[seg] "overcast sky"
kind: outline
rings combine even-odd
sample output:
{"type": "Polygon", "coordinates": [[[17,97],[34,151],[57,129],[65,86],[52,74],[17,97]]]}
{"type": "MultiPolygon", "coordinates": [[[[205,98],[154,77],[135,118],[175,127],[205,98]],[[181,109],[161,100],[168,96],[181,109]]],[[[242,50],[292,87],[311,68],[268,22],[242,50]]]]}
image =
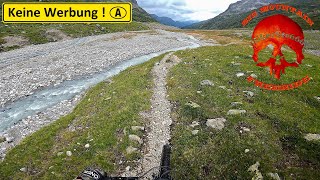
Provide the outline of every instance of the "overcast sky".
{"type": "Polygon", "coordinates": [[[183,21],[192,20],[204,20],[212,18],[216,16],[227,9],[230,4],[235,2],[239,0],[137,0],[139,5],[147,11],[148,13],[155,14],[159,16],[166,16],[171,18],[175,20],[183,21]]]}

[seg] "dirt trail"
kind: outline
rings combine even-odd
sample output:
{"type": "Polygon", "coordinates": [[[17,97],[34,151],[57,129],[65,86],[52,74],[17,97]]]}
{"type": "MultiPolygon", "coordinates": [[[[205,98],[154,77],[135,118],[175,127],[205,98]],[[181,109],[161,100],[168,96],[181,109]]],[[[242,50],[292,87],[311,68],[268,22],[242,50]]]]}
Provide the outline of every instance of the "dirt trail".
{"type": "MultiPolygon", "coordinates": [[[[141,116],[147,120],[147,136],[145,144],[144,143],[143,154],[144,154],[141,162],[136,169],[130,172],[126,172],[122,175],[136,175],[142,172],[146,172],[151,169],[160,165],[161,156],[162,152],[162,147],[166,144],[168,144],[171,138],[170,133],[170,125],[172,124],[171,113],[171,105],[167,97],[166,78],[169,71],[172,67],[180,62],[180,60],[177,56],[171,55],[174,53],[169,53],[158,63],[156,63],[152,71],[153,78],[154,84],[153,91],[153,95],[151,101],[151,111],[141,113],[141,116]]],[[[146,178],[150,178],[151,174],[148,174],[146,178]]],[[[156,172],[157,168],[152,172],[156,172]]]]}

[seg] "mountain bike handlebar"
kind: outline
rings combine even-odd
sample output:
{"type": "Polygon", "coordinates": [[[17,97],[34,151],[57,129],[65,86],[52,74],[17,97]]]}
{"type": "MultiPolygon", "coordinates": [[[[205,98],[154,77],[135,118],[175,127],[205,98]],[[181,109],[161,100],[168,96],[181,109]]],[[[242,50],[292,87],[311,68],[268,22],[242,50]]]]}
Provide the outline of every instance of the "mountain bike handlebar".
{"type": "Polygon", "coordinates": [[[102,170],[98,168],[88,168],[83,171],[76,179],[77,180],[136,180],[143,179],[144,176],[151,171],[156,168],[160,168],[158,173],[157,171],[157,175],[153,175],[153,176],[152,180],[172,180],[170,176],[170,161],[171,147],[167,144],[163,146],[161,161],[161,162],[159,167],[155,167],[151,169],[145,173],[141,176],[135,177],[111,177],[107,175],[107,173],[102,170]]]}

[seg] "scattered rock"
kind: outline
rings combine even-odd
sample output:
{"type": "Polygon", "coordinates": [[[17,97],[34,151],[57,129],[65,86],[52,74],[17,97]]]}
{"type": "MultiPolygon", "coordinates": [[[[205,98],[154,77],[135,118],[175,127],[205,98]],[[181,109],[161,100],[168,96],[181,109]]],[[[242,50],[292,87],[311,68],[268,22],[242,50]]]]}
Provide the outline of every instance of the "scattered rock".
{"type": "Polygon", "coordinates": [[[312,65],[308,64],[305,65],[308,67],[314,67],[312,65]]]}
{"type": "Polygon", "coordinates": [[[245,74],[241,72],[236,74],[237,77],[241,77],[245,75],[245,74]]]}
{"type": "Polygon", "coordinates": [[[200,130],[193,130],[192,133],[193,135],[197,135],[199,131],[200,130]]]}
{"type": "Polygon", "coordinates": [[[66,40],[71,39],[71,38],[61,31],[56,29],[49,29],[51,30],[47,30],[45,33],[46,38],[50,41],[55,41],[66,40]]]}
{"type": "Polygon", "coordinates": [[[126,171],[130,171],[131,167],[129,166],[127,166],[126,169],[126,171]]]}
{"type": "Polygon", "coordinates": [[[140,144],[144,143],[143,142],[140,137],[136,135],[131,134],[130,133],[129,138],[131,141],[135,141],[139,143],[140,144]]]}
{"type": "Polygon", "coordinates": [[[197,94],[201,94],[203,92],[201,91],[197,91],[197,94]]]}
{"type": "Polygon", "coordinates": [[[245,153],[248,153],[250,150],[249,149],[245,149],[245,153]]]}
{"type": "Polygon", "coordinates": [[[244,103],[240,102],[232,102],[231,105],[232,107],[236,107],[242,105],[244,103]]]}
{"type": "Polygon", "coordinates": [[[308,141],[316,141],[320,140],[320,134],[313,134],[309,133],[305,135],[304,138],[308,141]]]}
{"type": "Polygon", "coordinates": [[[243,91],[243,94],[244,92],[246,96],[249,97],[253,97],[254,96],[254,92],[250,91],[243,91]]]}
{"type": "Polygon", "coordinates": [[[85,147],[85,148],[89,148],[90,146],[90,144],[86,144],[85,147]]]}
{"type": "Polygon", "coordinates": [[[61,156],[63,153],[64,152],[59,152],[58,151],[57,156],[61,156]]]}
{"type": "Polygon", "coordinates": [[[250,129],[246,127],[242,127],[242,130],[245,132],[250,132],[250,129]]]}
{"type": "Polygon", "coordinates": [[[28,39],[22,36],[6,36],[2,38],[5,42],[5,43],[1,45],[4,47],[12,47],[17,46],[21,47],[26,45],[30,43],[29,42],[28,39]]]}
{"type": "Polygon", "coordinates": [[[137,151],[137,148],[135,148],[131,146],[130,146],[126,148],[126,152],[127,154],[131,154],[136,151],[137,151]]]}
{"type": "Polygon", "coordinates": [[[71,151],[67,151],[66,154],[66,155],[70,157],[71,155],[72,157],[72,152],[71,151]]]}
{"type": "Polygon", "coordinates": [[[228,115],[234,115],[245,114],[246,112],[246,110],[240,110],[232,109],[228,111],[227,114],[228,115]]]}
{"type": "Polygon", "coordinates": [[[220,86],[218,87],[225,90],[226,88],[226,86],[220,86]]]}
{"type": "Polygon", "coordinates": [[[320,97],[316,96],[314,96],[315,99],[319,101],[320,101],[320,97]]]}
{"type": "Polygon", "coordinates": [[[187,103],[184,105],[194,108],[200,108],[201,106],[194,102],[191,101],[187,103]]]}
{"type": "Polygon", "coordinates": [[[274,180],[281,180],[281,179],[278,174],[279,173],[267,173],[268,176],[274,180]]]}
{"type": "Polygon", "coordinates": [[[13,137],[7,137],[6,140],[8,143],[12,143],[13,142],[15,138],[13,137]]]}
{"type": "Polygon", "coordinates": [[[259,168],[260,164],[261,163],[257,162],[256,163],[249,167],[248,170],[250,172],[255,173],[255,174],[252,179],[253,180],[262,180],[263,178],[262,174],[261,173],[258,168],[259,168]]]}
{"type": "Polygon", "coordinates": [[[252,74],[250,75],[251,77],[256,79],[257,77],[257,75],[256,74],[252,74]]]}
{"type": "Polygon", "coordinates": [[[134,131],[143,131],[146,129],[142,126],[133,126],[130,128],[134,131]]]}
{"type": "Polygon", "coordinates": [[[224,124],[226,121],[226,119],[224,118],[217,118],[215,119],[207,119],[206,125],[209,127],[219,130],[223,129],[224,128],[224,124]]]}
{"type": "Polygon", "coordinates": [[[191,125],[189,126],[193,128],[195,128],[193,127],[199,126],[199,122],[197,121],[193,121],[191,125]]]}
{"type": "Polygon", "coordinates": [[[212,81],[208,80],[204,80],[200,82],[200,85],[203,86],[214,86],[214,83],[212,81]]]}
{"type": "Polygon", "coordinates": [[[237,63],[233,61],[230,63],[234,66],[240,66],[241,64],[242,63],[237,63]]]}
{"type": "Polygon", "coordinates": [[[22,172],[27,172],[27,169],[24,167],[19,170],[22,172]]]}

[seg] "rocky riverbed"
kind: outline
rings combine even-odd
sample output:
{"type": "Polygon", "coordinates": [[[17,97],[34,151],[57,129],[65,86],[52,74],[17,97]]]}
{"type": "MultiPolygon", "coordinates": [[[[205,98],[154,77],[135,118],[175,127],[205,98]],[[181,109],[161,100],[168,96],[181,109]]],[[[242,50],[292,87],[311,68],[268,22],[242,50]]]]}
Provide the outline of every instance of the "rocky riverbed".
{"type": "MultiPolygon", "coordinates": [[[[0,107],[4,108],[11,103],[30,95],[39,90],[56,86],[62,82],[68,80],[72,80],[97,73],[113,67],[116,64],[133,58],[152,53],[182,47],[189,46],[191,41],[197,41],[184,33],[175,33],[162,30],[152,30],[154,31],[116,33],[87,37],[40,45],[34,45],[0,54],[0,90],[1,94],[0,99],[0,107]]],[[[7,150],[16,145],[25,137],[38,130],[42,127],[71,112],[75,106],[81,99],[81,95],[78,95],[72,99],[64,101],[50,108],[21,120],[13,126],[0,133],[0,137],[4,142],[0,142],[0,159],[4,159],[7,150]]]]}
{"type": "Polygon", "coordinates": [[[66,80],[71,80],[80,76],[97,73],[117,63],[139,56],[165,50],[190,45],[186,42],[176,40],[179,39],[186,39],[187,35],[180,33],[175,33],[158,30],[154,32],[137,33],[133,32],[108,34],[88,37],[59,42],[50,43],[46,44],[29,46],[25,48],[11,51],[0,54],[0,90],[1,94],[0,99],[0,107],[4,107],[7,103],[32,94],[35,90],[52,85],[56,85],[66,80]]]}

